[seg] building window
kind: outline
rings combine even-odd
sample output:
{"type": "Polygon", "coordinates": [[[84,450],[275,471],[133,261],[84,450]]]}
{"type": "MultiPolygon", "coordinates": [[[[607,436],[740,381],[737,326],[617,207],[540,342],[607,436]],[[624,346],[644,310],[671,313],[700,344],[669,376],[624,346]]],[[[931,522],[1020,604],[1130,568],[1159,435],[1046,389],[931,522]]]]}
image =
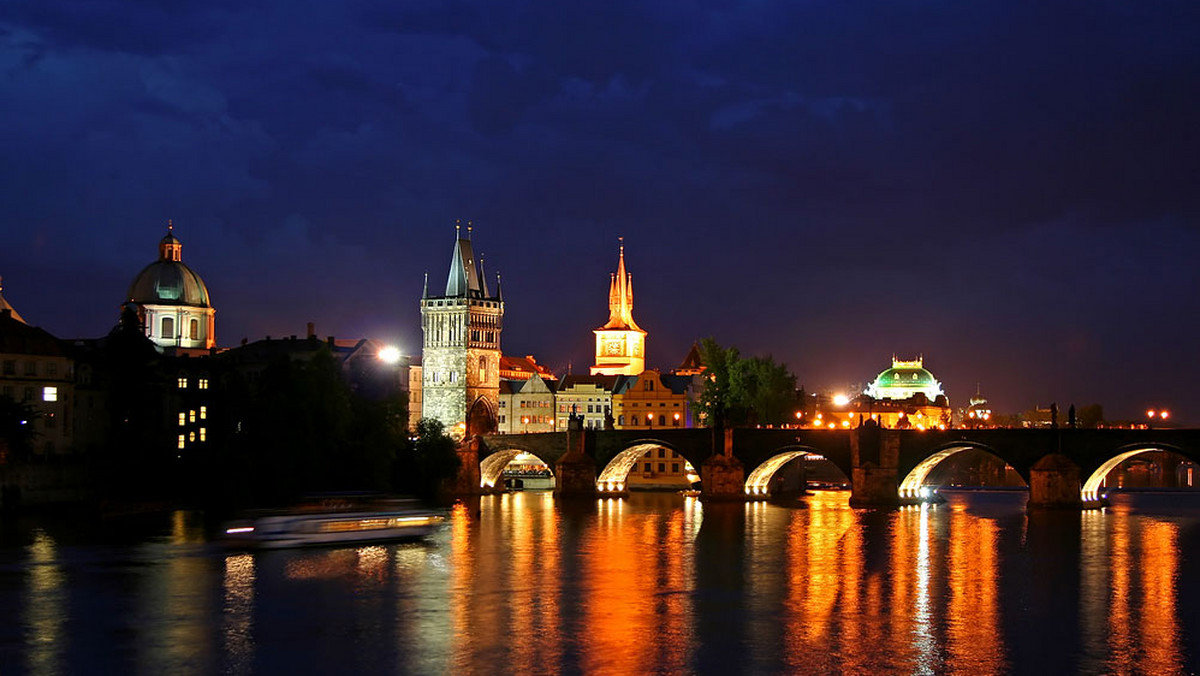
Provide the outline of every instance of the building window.
{"type": "Polygon", "coordinates": [[[199,328],[199,323],[198,319],[192,318],[189,323],[189,338],[192,340],[198,340],[199,328]]]}
{"type": "Polygon", "coordinates": [[[33,400],[33,395],[34,389],[31,387],[25,387],[23,393],[23,401],[29,401],[33,400]]]}
{"type": "Polygon", "coordinates": [[[666,425],[666,419],[665,415],[659,415],[658,423],[661,427],[666,425]]]}
{"type": "Polygon", "coordinates": [[[479,376],[481,381],[487,381],[487,360],[485,356],[481,356],[479,359],[479,376]]]}
{"type": "Polygon", "coordinates": [[[194,431],[189,433],[188,437],[188,441],[191,442],[195,442],[196,440],[196,432],[194,431]]]}
{"type": "Polygon", "coordinates": [[[164,317],[161,321],[161,329],[160,338],[175,338],[174,317],[164,317]]]}
{"type": "Polygon", "coordinates": [[[58,389],[54,386],[47,386],[43,388],[43,401],[50,402],[54,402],[58,400],[58,389]]]}
{"type": "Polygon", "coordinates": [[[186,435],[180,434],[178,437],[177,449],[184,449],[186,444],[186,435]]]}
{"type": "Polygon", "coordinates": [[[652,471],[652,466],[650,462],[646,462],[645,464],[644,462],[644,472],[649,473],[652,471]]]}
{"type": "Polygon", "coordinates": [[[186,415],[183,411],[178,414],[178,426],[186,426],[186,415]]]}
{"type": "Polygon", "coordinates": [[[618,416],[618,424],[623,426],[624,424],[625,426],[625,419],[623,414],[618,416]]]}
{"type": "Polygon", "coordinates": [[[199,411],[199,418],[203,420],[207,417],[207,406],[200,406],[199,411]]]}
{"type": "Polygon", "coordinates": [[[658,472],[661,473],[665,473],[665,463],[658,463],[658,472]]]}
{"type": "Polygon", "coordinates": [[[34,361],[27,361],[25,364],[24,374],[31,376],[36,375],[37,371],[37,363],[34,361]]]}
{"type": "Polygon", "coordinates": [[[202,442],[206,441],[206,428],[202,427],[199,430],[199,440],[202,442]]]}
{"type": "Polygon", "coordinates": [[[177,387],[180,389],[186,389],[188,385],[188,380],[186,376],[181,376],[177,380],[177,387]]]}
{"type": "Polygon", "coordinates": [[[47,365],[47,376],[57,376],[57,362],[49,362],[47,365]]]}
{"type": "Polygon", "coordinates": [[[665,449],[660,447],[658,451],[657,457],[661,459],[666,457],[665,453],[665,449]]]}
{"type": "Polygon", "coordinates": [[[198,389],[208,389],[208,378],[199,378],[198,381],[198,389]]]}
{"type": "Polygon", "coordinates": [[[3,375],[14,375],[16,368],[16,364],[15,360],[3,360],[3,375]]]}
{"type": "Polygon", "coordinates": [[[193,422],[192,423],[196,422],[196,412],[194,409],[189,411],[189,422],[193,422]]]}
{"type": "Polygon", "coordinates": [[[680,471],[680,467],[678,463],[672,463],[671,468],[672,473],[678,474],[680,471]]]}

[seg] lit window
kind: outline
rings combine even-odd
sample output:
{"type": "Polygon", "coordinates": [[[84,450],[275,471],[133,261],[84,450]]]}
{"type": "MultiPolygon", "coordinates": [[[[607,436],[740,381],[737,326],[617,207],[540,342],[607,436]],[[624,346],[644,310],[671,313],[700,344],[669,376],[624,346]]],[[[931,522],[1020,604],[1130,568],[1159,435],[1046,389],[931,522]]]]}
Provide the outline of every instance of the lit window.
{"type": "Polygon", "coordinates": [[[199,431],[199,440],[202,442],[206,441],[206,428],[200,428],[199,431]]]}
{"type": "Polygon", "coordinates": [[[199,416],[201,420],[206,419],[207,415],[207,407],[205,406],[201,406],[199,410],[199,416]]]}
{"type": "Polygon", "coordinates": [[[55,402],[58,398],[57,387],[52,386],[48,386],[43,388],[43,401],[50,402],[55,402]]]}
{"type": "Polygon", "coordinates": [[[188,441],[191,442],[195,442],[196,440],[196,434],[194,431],[189,433],[188,437],[188,441]]]}
{"type": "Polygon", "coordinates": [[[194,409],[189,411],[189,422],[193,422],[192,423],[196,422],[196,412],[194,409]]]}
{"type": "Polygon", "coordinates": [[[180,449],[184,449],[186,444],[186,436],[181,433],[178,437],[178,443],[177,447],[180,449]]]}
{"type": "Polygon", "coordinates": [[[179,426],[186,426],[186,415],[183,411],[178,414],[178,422],[179,426]]]}
{"type": "Polygon", "coordinates": [[[182,376],[177,379],[177,385],[179,389],[186,389],[188,384],[188,378],[182,376]]]}
{"type": "Polygon", "coordinates": [[[208,389],[208,379],[204,378],[198,379],[198,389],[208,389]]]}

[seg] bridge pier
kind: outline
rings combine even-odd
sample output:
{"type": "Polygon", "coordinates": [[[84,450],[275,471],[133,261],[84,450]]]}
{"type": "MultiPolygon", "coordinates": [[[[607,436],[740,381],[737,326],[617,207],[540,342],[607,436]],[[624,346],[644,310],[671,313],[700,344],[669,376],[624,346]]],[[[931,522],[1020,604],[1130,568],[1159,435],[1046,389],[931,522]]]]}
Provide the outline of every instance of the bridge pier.
{"type": "Polygon", "coordinates": [[[872,421],[868,421],[854,430],[850,437],[852,477],[850,505],[855,506],[876,506],[887,507],[900,505],[898,464],[900,443],[899,430],[883,429],[872,421]]]}
{"type": "Polygon", "coordinates": [[[571,416],[568,421],[566,453],[555,463],[555,481],[554,496],[559,497],[585,497],[594,498],[597,494],[596,483],[597,473],[595,460],[586,451],[589,445],[594,447],[594,431],[583,429],[583,417],[571,416]]]}
{"type": "MultiPolygon", "coordinates": [[[[1080,478],[1080,467],[1064,455],[1055,453],[1043,457],[1031,467],[1029,484],[1030,496],[1027,506],[1037,508],[1062,508],[1079,509],[1084,506],[1081,497],[1082,484],[1080,478]]],[[[1089,505],[1085,507],[1097,507],[1101,505],[1089,505]]]]}
{"type": "Polygon", "coordinates": [[[701,498],[708,500],[745,500],[745,473],[743,465],[733,454],[733,429],[725,429],[721,438],[722,446],[721,452],[710,456],[701,463],[701,498]]]}
{"type": "Polygon", "coordinates": [[[465,439],[456,446],[455,451],[458,457],[460,465],[453,484],[452,491],[454,495],[476,495],[481,493],[480,457],[480,449],[481,441],[479,436],[472,436],[465,439]]]}

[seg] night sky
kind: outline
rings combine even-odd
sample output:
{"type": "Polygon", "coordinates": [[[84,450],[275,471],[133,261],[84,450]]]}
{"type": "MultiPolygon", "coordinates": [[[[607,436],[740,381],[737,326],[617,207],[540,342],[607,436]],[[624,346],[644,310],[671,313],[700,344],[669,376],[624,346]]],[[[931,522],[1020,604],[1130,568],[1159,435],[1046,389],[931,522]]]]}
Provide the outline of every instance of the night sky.
{"type": "Polygon", "coordinates": [[[1144,418],[1147,407],[1170,406],[1180,421],[1200,423],[1200,322],[1196,296],[1200,232],[1200,2],[650,2],[618,0],[561,2],[347,1],[9,0],[0,4],[0,268],[6,297],[28,321],[65,338],[102,336],[114,325],[130,280],[150,261],[171,218],[186,262],[206,280],[215,305],[219,345],[299,333],[312,321],[319,336],[374,337],[419,353],[419,295],[426,270],[433,288],[444,288],[457,219],[474,221],[474,246],[503,277],[506,354],[533,354],[559,372],[591,364],[593,330],[607,319],[607,285],[623,235],[650,366],[674,367],[703,335],[786,363],[810,392],[866,384],[897,355],[922,355],[957,407],[980,385],[998,412],[1100,402],[1110,418],[1144,418]]]}

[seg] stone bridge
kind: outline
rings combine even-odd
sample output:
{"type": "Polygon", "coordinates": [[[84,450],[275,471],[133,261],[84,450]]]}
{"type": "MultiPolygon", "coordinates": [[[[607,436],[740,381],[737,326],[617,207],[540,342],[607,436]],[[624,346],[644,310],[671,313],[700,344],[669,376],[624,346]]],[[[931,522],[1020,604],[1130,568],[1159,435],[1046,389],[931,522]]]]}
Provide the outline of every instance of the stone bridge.
{"type": "Polygon", "coordinates": [[[1105,476],[1121,462],[1145,452],[1166,451],[1200,463],[1200,430],[962,429],[920,431],[884,429],[868,424],[852,430],[794,429],[732,429],[719,433],[711,429],[585,430],[574,422],[566,432],[477,437],[459,447],[464,463],[458,489],[466,493],[494,488],[504,467],[521,451],[532,454],[556,469],[556,492],[562,495],[625,494],[626,478],[634,463],[649,449],[663,447],[676,451],[700,471],[703,498],[765,498],[772,475],[790,461],[804,455],[823,456],[851,479],[853,505],[890,505],[919,500],[923,483],[936,466],[957,453],[969,450],[983,451],[1012,466],[1029,485],[1032,506],[1096,506],[1101,504],[1100,486],[1105,476]]]}

